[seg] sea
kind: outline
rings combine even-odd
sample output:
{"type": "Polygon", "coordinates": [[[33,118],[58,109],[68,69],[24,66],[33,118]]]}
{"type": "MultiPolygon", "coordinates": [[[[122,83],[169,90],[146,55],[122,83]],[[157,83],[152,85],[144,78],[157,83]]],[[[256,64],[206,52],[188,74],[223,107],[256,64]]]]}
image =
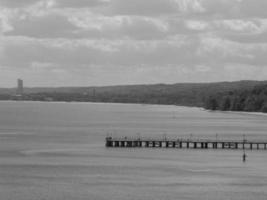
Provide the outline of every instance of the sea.
{"type": "Polygon", "coordinates": [[[247,140],[254,139],[267,140],[267,115],[262,114],[209,111],[198,108],[162,105],[121,104],[102,103],[46,102],[1,101],[0,106],[0,200],[176,200],[267,200],[267,151],[261,150],[246,150],[247,158],[246,162],[242,161],[243,150],[208,150],[152,148],[105,148],[105,136],[118,137],[122,136],[133,137],[207,138],[229,139],[233,138],[242,140],[245,136],[247,140]]]}

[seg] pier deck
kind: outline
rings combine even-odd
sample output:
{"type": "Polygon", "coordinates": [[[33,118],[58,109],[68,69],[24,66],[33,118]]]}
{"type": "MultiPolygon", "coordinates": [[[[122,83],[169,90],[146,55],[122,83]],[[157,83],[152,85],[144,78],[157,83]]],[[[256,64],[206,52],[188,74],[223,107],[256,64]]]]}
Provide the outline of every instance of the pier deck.
{"type": "Polygon", "coordinates": [[[262,150],[267,150],[267,141],[263,141],[233,140],[229,140],[195,139],[167,139],[139,138],[119,137],[121,138],[113,137],[106,137],[106,147],[111,148],[168,148],[176,148],[199,149],[239,149],[262,150]]]}

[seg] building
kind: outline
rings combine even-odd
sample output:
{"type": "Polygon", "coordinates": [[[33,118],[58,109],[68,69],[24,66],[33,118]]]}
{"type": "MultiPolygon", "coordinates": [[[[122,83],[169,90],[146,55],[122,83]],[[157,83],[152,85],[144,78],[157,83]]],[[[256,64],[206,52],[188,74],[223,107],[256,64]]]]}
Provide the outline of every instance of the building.
{"type": "Polygon", "coordinates": [[[17,95],[23,95],[23,80],[19,79],[17,81],[17,95]]]}

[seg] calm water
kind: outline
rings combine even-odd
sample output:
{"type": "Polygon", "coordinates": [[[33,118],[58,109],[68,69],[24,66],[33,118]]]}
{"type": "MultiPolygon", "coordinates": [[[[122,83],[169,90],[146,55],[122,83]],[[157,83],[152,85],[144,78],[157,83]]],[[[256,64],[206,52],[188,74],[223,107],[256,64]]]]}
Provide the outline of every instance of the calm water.
{"type": "Polygon", "coordinates": [[[74,103],[7,102],[0,102],[0,199],[7,200],[86,200],[90,199],[99,200],[153,200],[157,199],[164,200],[182,199],[189,200],[193,199],[202,200],[224,200],[228,199],[243,200],[266,200],[267,194],[267,151],[248,151],[248,162],[242,163],[242,151],[201,150],[203,151],[174,149],[105,149],[104,142],[107,131],[115,136],[125,135],[134,136],[138,135],[162,137],[164,133],[169,137],[173,136],[186,137],[191,134],[195,137],[215,137],[216,132],[222,138],[242,138],[242,134],[246,134],[248,138],[258,138],[267,139],[267,116],[261,115],[214,112],[209,112],[196,108],[177,107],[173,106],[106,104],[74,103]]]}

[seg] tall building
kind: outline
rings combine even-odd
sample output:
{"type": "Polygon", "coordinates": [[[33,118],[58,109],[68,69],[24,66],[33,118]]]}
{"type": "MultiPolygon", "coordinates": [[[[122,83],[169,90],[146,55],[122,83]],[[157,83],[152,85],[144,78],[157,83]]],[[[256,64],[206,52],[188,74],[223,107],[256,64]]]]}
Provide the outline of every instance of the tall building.
{"type": "Polygon", "coordinates": [[[23,80],[19,79],[17,81],[17,95],[22,95],[23,93],[23,80]]]}

